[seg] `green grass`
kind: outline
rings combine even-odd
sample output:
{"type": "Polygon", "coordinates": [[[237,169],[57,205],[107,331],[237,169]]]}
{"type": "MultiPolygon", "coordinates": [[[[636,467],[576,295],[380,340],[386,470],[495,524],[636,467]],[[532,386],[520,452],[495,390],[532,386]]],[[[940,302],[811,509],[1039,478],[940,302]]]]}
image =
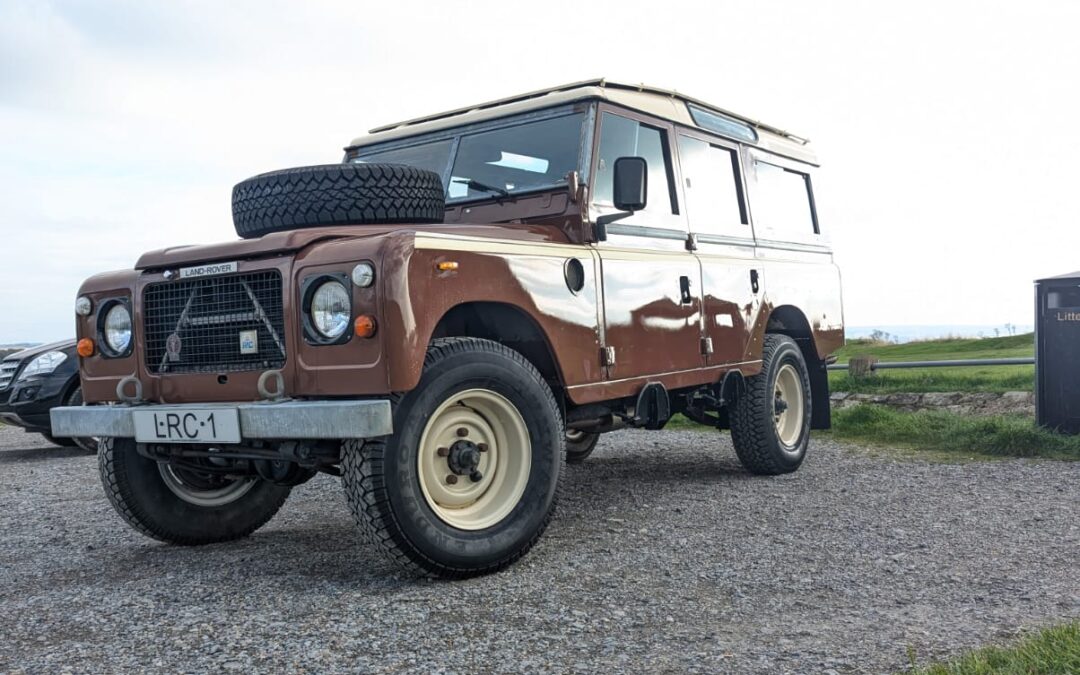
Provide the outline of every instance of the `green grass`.
{"type": "MultiPolygon", "coordinates": [[[[866,378],[855,380],[845,371],[834,371],[829,374],[830,390],[860,393],[939,392],[945,391],[976,392],[1032,391],[1034,387],[1034,366],[988,366],[984,367],[931,368],[879,371],[866,378]]],[[[943,360],[963,359],[1029,357],[1034,355],[1033,333],[995,338],[973,339],[954,338],[913,342],[901,344],[886,344],[860,340],[851,341],[837,352],[839,363],[845,363],[854,356],[872,355],[883,361],[943,360]]]]}
{"type": "Polygon", "coordinates": [[[1009,647],[988,647],[967,654],[952,662],[933,665],[912,671],[918,675],[1062,675],[1080,673],[1080,622],[1073,622],[1061,626],[1045,629],[1009,647]]]}
{"type": "Polygon", "coordinates": [[[851,440],[937,452],[949,455],[1013,457],[1034,457],[1068,460],[1080,460],[1080,436],[1061,435],[1037,426],[1030,417],[1019,415],[976,417],[937,411],[905,412],[882,406],[865,404],[834,411],[831,435],[838,439],[851,440]]]}

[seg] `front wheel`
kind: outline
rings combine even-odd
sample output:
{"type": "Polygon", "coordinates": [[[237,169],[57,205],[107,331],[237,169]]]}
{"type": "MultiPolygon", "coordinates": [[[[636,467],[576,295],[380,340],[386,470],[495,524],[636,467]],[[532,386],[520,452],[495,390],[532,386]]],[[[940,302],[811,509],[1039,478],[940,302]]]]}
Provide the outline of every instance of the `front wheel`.
{"type": "Polygon", "coordinates": [[[732,440],[737,456],[744,467],[752,473],[770,475],[789,473],[797,470],[803,461],[808,446],[812,405],[808,370],[803,355],[797,344],[787,335],[767,334],[764,342],[762,372],[747,379],[745,392],[736,401],[730,417],[732,440]]]}
{"type": "Polygon", "coordinates": [[[291,488],[278,486],[251,476],[232,476],[210,460],[203,460],[205,467],[195,462],[182,466],[156,462],[140,455],[133,439],[106,438],[101,440],[99,468],[106,495],[118,513],[132,528],[149,537],[174,544],[197,545],[228,541],[247,536],[270,520],[282,506],[289,494],[291,488]]]}
{"type": "Polygon", "coordinates": [[[346,497],[362,534],[397,563],[422,575],[456,578],[494,572],[516,561],[536,542],[553,516],[560,486],[564,456],[562,421],[553,394],[537,370],[520,354],[495,342],[469,338],[435,339],[427,354],[419,385],[394,403],[394,436],[344,443],[342,469],[346,497]]]}

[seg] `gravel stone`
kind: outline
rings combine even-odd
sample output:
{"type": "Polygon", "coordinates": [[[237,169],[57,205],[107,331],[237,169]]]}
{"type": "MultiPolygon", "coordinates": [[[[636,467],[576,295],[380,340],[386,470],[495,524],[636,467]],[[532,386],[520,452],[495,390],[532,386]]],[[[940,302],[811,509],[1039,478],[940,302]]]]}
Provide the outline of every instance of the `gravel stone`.
{"type": "Polygon", "coordinates": [[[815,439],[800,472],[773,478],[749,476],[736,462],[727,434],[704,431],[623,431],[604,436],[591,459],[569,468],[560,513],[536,548],[516,565],[496,575],[459,582],[422,581],[402,575],[360,544],[337,480],[323,475],[297,489],[275,520],[247,540],[188,549],[152,542],[124,526],[101,492],[95,459],[9,427],[0,428],[0,672],[273,671],[308,672],[586,672],[817,673],[894,672],[907,669],[910,649],[920,663],[1017,636],[1020,631],[1080,616],[1080,583],[1074,570],[1080,543],[1080,464],[1024,460],[941,464],[815,439]]]}

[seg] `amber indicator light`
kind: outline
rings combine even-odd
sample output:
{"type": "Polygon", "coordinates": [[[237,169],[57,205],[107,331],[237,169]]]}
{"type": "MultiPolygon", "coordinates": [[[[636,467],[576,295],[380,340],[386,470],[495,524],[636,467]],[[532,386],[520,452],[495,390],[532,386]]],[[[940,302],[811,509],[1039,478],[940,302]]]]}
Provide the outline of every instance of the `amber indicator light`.
{"type": "Polygon", "coordinates": [[[95,351],[95,344],[93,340],[89,338],[83,338],[78,341],[76,351],[80,357],[89,357],[93,355],[95,351]]]}
{"type": "Polygon", "coordinates": [[[359,315],[354,322],[354,327],[355,335],[362,338],[370,338],[376,333],[376,325],[375,318],[369,315],[359,315]]]}
{"type": "Polygon", "coordinates": [[[436,268],[440,271],[454,271],[458,269],[459,265],[458,261],[443,261],[436,264],[436,268]]]}

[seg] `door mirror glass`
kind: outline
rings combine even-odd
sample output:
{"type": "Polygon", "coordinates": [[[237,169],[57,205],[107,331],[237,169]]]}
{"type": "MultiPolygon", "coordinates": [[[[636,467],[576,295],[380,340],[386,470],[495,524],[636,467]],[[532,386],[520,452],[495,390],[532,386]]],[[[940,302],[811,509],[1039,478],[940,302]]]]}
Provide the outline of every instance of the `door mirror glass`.
{"type": "Polygon", "coordinates": [[[647,202],[647,194],[648,168],[647,161],[641,157],[620,157],[615,160],[613,174],[613,202],[615,207],[621,211],[634,212],[645,209],[647,202]]]}

